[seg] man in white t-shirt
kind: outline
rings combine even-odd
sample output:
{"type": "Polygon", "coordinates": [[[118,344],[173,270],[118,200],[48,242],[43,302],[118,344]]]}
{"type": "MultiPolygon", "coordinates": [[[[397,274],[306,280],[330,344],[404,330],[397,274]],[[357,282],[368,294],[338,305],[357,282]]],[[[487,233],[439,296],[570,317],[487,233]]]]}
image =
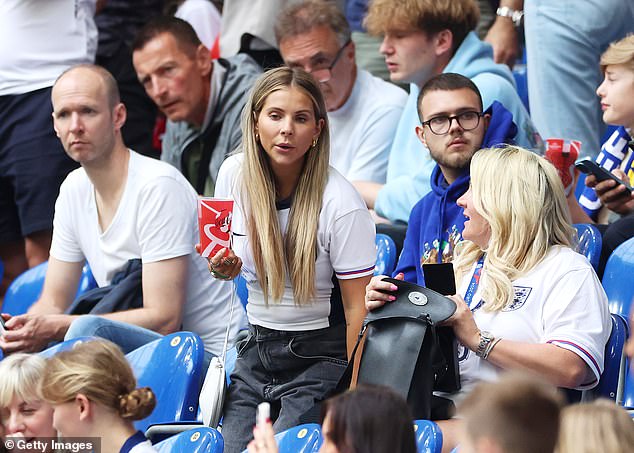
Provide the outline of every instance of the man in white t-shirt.
{"type": "Polygon", "coordinates": [[[407,97],[405,91],[390,83],[373,76],[367,71],[357,68],[355,61],[355,49],[349,25],[341,11],[335,4],[318,0],[306,0],[283,9],[278,18],[275,29],[281,55],[287,65],[291,67],[301,67],[312,74],[319,83],[325,99],[330,127],[331,145],[330,165],[334,167],[358,188],[364,182],[385,183],[388,158],[395,131],[407,97]]]}
{"type": "MultiPolygon", "coordinates": [[[[203,338],[207,352],[220,354],[229,317],[232,287],[230,283],[213,280],[208,274],[206,261],[195,254],[193,245],[197,240],[197,197],[195,191],[178,170],[167,164],[137,154],[126,147],[120,134],[126,118],[125,106],[120,102],[116,82],[105,69],[90,65],[79,65],[63,73],[56,82],[52,91],[54,128],[67,154],[82,166],[69,175],[62,185],[56,205],[53,237],[48,268],[42,295],[27,314],[8,318],[6,325],[8,330],[0,339],[0,346],[5,353],[40,350],[52,341],[87,335],[101,336],[112,340],[127,352],[158,337],[181,329],[193,331],[203,338]],[[88,262],[100,287],[110,285],[112,278],[132,259],[140,259],[142,263],[141,285],[143,302],[141,307],[97,316],[72,316],[64,313],[70,304],[76,290],[84,260],[88,262]]],[[[244,312],[236,300],[230,335],[234,335],[244,318],[244,312]]]]}

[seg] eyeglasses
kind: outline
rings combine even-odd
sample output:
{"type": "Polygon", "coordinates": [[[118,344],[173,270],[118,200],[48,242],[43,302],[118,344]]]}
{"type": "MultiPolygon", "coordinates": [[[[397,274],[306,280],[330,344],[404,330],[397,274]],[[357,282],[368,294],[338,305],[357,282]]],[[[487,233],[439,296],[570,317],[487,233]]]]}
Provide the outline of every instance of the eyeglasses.
{"type": "Polygon", "coordinates": [[[332,70],[335,66],[343,53],[343,50],[351,43],[351,39],[348,39],[344,45],[339,49],[332,62],[329,66],[321,68],[313,68],[310,72],[312,75],[318,82],[323,83],[328,82],[332,77],[332,70]]]}
{"type": "Polygon", "coordinates": [[[464,131],[469,131],[474,129],[478,126],[483,113],[475,111],[467,111],[457,115],[451,116],[438,116],[422,123],[423,126],[427,125],[432,133],[436,135],[444,135],[448,133],[451,127],[452,121],[455,120],[464,131]]]}

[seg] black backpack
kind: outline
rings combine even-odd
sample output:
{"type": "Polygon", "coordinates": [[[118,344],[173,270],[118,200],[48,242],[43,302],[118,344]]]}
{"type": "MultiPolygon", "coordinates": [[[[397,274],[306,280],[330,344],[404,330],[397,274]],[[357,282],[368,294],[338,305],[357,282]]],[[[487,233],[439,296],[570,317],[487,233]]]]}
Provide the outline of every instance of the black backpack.
{"type": "Polygon", "coordinates": [[[455,311],[456,307],[453,301],[433,290],[404,281],[387,278],[383,280],[397,285],[396,300],[370,312],[365,319],[347,369],[340,382],[338,389],[343,391],[349,386],[355,356],[361,339],[366,336],[360,361],[357,382],[389,386],[406,399],[415,419],[444,419],[452,417],[453,404],[449,400],[433,396],[432,391],[437,390],[451,392],[460,389],[456,348],[456,341],[451,327],[440,327],[436,325],[449,318],[455,311]]]}

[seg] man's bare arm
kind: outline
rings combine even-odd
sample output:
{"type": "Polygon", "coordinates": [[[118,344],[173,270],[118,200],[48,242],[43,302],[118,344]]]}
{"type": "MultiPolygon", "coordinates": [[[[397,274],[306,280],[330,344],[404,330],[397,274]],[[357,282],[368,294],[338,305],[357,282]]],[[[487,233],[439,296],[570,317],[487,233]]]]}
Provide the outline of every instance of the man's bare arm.
{"type": "Polygon", "coordinates": [[[72,301],[76,293],[84,262],[65,262],[50,256],[43,290],[41,296],[26,314],[12,317],[6,323],[8,331],[0,338],[0,348],[6,353],[21,351],[28,352],[38,351],[42,349],[52,341],[62,340],[74,317],[63,313],[72,301]]]}

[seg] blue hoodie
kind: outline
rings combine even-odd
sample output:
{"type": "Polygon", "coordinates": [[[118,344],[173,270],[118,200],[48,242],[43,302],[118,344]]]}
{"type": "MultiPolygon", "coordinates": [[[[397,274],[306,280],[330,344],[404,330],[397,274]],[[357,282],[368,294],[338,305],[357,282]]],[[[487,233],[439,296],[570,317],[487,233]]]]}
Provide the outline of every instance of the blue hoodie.
{"type": "MultiPolygon", "coordinates": [[[[402,252],[394,275],[403,272],[406,281],[424,285],[424,278],[422,272],[422,264],[429,263],[452,262],[454,246],[462,239],[461,235],[464,227],[463,209],[455,203],[469,188],[470,177],[468,168],[449,186],[438,165],[433,168],[431,179],[431,192],[426,195],[414,206],[409,221],[402,252]]],[[[513,121],[513,115],[502,105],[495,101],[486,112],[491,114],[489,126],[483,139],[482,148],[487,148],[506,143],[517,133],[517,128],[513,121]]]]}
{"type": "MultiPolygon", "coordinates": [[[[375,211],[392,222],[406,222],[415,203],[431,190],[430,177],[435,164],[428,151],[415,134],[415,127],[420,125],[416,103],[420,88],[414,84],[410,84],[410,93],[396,131],[389,158],[386,183],[379,192],[375,204],[375,211]]],[[[514,143],[526,148],[542,151],[543,145],[517,92],[512,74],[508,66],[494,63],[491,45],[481,41],[474,32],[470,32],[466,37],[443,72],[461,74],[471,79],[481,92],[485,109],[496,100],[501,103],[512,113],[515,124],[519,126],[517,133],[509,139],[509,143],[514,143]]]]}

